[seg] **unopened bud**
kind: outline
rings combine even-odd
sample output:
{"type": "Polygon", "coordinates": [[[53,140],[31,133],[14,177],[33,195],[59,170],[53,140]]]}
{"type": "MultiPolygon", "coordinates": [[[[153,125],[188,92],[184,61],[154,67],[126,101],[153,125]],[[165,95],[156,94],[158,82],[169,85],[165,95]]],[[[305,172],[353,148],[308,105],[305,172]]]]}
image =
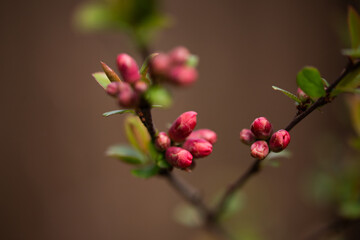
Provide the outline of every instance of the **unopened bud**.
{"type": "Polygon", "coordinates": [[[139,80],[140,78],[139,68],[136,62],[132,57],[127,54],[123,53],[124,54],[119,54],[117,57],[117,65],[120,72],[124,80],[125,81],[129,83],[133,83],[139,80]]]}
{"type": "Polygon", "coordinates": [[[270,140],[269,142],[269,146],[272,152],[279,152],[285,149],[288,145],[290,141],[290,135],[288,131],[282,129],[276,132],[272,135],[270,140]]]}
{"type": "Polygon", "coordinates": [[[121,81],[119,77],[108,65],[103,62],[100,62],[104,71],[106,75],[112,83],[113,82],[119,82],[121,81]]]}
{"type": "Polygon", "coordinates": [[[267,142],[262,140],[261,140],[254,142],[251,146],[251,156],[260,160],[262,160],[267,156],[269,152],[269,148],[267,142]]]}
{"type": "Polygon", "coordinates": [[[122,82],[119,85],[119,92],[118,99],[120,106],[124,107],[129,108],[135,107],[138,101],[138,96],[131,87],[130,84],[122,82]]]}
{"type": "Polygon", "coordinates": [[[247,145],[250,145],[256,141],[255,136],[250,129],[242,129],[240,132],[240,138],[241,142],[242,142],[247,145]]]}
{"type": "Polygon", "coordinates": [[[188,49],[182,46],[180,46],[175,48],[170,52],[169,56],[170,55],[171,62],[175,64],[184,64],[188,59],[190,55],[190,53],[188,49]]]}
{"type": "Polygon", "coordinates": [[[191,133],[195,127],[197,122],[196,115],[197,117],[197,113],[193,111],[189,111],[182,114],[175,120],[168,132],[169,135],[172,140],[176,142],[183,142],[191,133]]]}
{"type": "Polygon", "coordinates": [[[134,89],[137,93],[141,94],[145,92],[148,88],[148,85],[143,81],[137,81],[134,85],[134,89]]]}
{"type": "Polygon", "coordinates": [[[272,127],[271,123],[264,117],[258,117],[260,118],[256,118],[251,125],[251,130],[257,139],[261,139],[264,140],[268,139],[271,135],[273,130],[272,127]]]}
{"type": "Polygon", "coordinates": [[[165,151],[168,147],[169,149],[171,141],[170,139],[165,132],[160,132],[157,136],[155,140],[155,144],[156,148],[160,151],[165,151]]]}
{"type": "Polygon", "coordinates": [[[195,82],[198,76],[197,70],[194,68],[186,66],[176,66],[170,70],[170,80],[175,84],[181,86],[188,86],[195,82]]]}
{"type": "Polygon", "coordinates": [[[197,138],[205,139],[206,140],[212,144],[214,144],[217,140],[217,134],[213,131],[209,129],[200,129],[195,131],[194,131],[189,135],[188,139],[197,138]]]}
{"type": "Polygon", "coordinates": [[[152,59],[151,67],[154,74],[164,75],[168,72],[170,65],[170,60],[169,56],[163,53],[161,53],[157,55],[152,59]]]}
{"type": "Polygon", "coordinates": [[[184,144],[183,143],[183,148],[189,151],[195,158],[199,158],[208,156],[212,151],[212,144],[209,142],[207,140],[198,138],[199,139],[190,139],[186,140],[184,144]]]}
{"type": "Polygon", "coordinates": [[[297,91],[297,95],[299,99],[303,102],[306,102],[309,98],[309,96],[300,88],[298,88],[297,91]]]}
{"type": "Polygon", "coordinates": [[[185,169],[191,166],[192,161],[193,157],[190,152],[182,148],[178,147],[170,147],[166,149],[165,157],[169,164],[170,164],[175,167],[183,169],[185,169]]]}
{"type": "Polygon", "coordinates": [[[106,88],[106,92],[110,95],[112,96],[116,96],[119,92],[119,82],[112,82],[108,84],[106,88]]]}

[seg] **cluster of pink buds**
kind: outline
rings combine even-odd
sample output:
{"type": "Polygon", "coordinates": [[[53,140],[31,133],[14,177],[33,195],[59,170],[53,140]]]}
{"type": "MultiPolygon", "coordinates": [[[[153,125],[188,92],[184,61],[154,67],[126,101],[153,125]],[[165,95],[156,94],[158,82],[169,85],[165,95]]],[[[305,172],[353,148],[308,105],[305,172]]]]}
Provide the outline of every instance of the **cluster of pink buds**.
{"type": "Polygon", "coordinates": [[[271,123],[264,117],[260,117],[255,119],[251,125],[251,129],[245,129],[241,130],[240,135],[240,139],[243,143],[247,145],[251,145],[251,156],[260,160],[264,159],[268,154],[270,150],[274,152],[279,152],[285,149],[288,145],[290,141],[290,135],[287,131],[283,129],[273,133],[273,129],[271,123]]]}
{"type": "Polygon", "coordinates": [[[191,55],[188,49],[184,47],[180,46],[173,49],[168,53],[160,53],[152,59],[151,64],[152,74],[156,75],[158,78],[179,86],[188,86],[195,82],[198,76],[197,70],[194,67],[188,66],[187,62],[191,55]]]}
{"type": "Polygon", "coordinates": [[[135,60],[130,56],[124,53],[118,55],[116,60],[118,69],[121,74],[123,81],[121,81],[114,71],[104,63],[102,65],[104,71],[108,77],[112,82],[107,86],[106,90],[108,94],[116,98],[117,96],[118,102],[121,107],[132,108],[136,107],[139,103],[140,95],[146,91],[148,87],[147,83],[141,80],[141,76],[139,70],[139,68],[135,60]]]}
{"type": "Polygon", "coordinates": [[[189,111],[182,114],[174,121],[167,134],[164,132],[160,132],[155,139],[155,146],[160,151],[165,151],[165,157],[169,164],[175,167],[188,171],[193,163],[193,159],[205,157],[211,154],[213,148],[212,145],[217,141],[217,136],[214,131],[207,129],[202,129],[193,131],[197,123],[197,113],[193,111],[189,111]]]}

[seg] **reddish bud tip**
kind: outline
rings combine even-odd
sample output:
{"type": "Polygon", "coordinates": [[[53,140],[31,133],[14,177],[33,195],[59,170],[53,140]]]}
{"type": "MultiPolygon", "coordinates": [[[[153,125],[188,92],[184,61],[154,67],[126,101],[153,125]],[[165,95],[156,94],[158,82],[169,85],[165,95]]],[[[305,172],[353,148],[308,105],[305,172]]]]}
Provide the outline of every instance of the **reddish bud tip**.
{"type": "Polygon", "coordinates": [[[170,70],[170,80],[175,84],[181,86],[188,86],[195,82],[198,76],[198,74],[195,68],[190,67],[186,66],[176,66],[170,70]]]}
{"type": "Polygon", "coordinates": [[[119,82],[121,81],[118,75],[107,65],[103,62],[100,62],[105,73],[111,82],[119,82]]]}
{"type": "Polygon", "coordinates": [[[186,140],[184,144],[183,143],[183,148],[187,150],[196,158],[200,158],[208,156],[212,151],[212,144],[209,142],[207,140],[198,138],[199,139],[190,139],[186,140]]]}
{"type": "Polygon", "coordinates": [[[119,92],[119,82],[112,82],[108,84],[106,88],[106,92],[110,95],[112,96],[116,96],[119,92]]]}
{"type": "Polygon", "coordinates": [[[180,46],[175,48],[170,52],[169,56],[170,55],[171,62],[175,64],[184,64],[188,59],[190,55],[190,53],[188,49],[182,46],[180,46]]]}
{"type": "Polygon", "coordinates": [[[193,157],[190,152],[182,148],[178,147],[170,147],[166,149],[165,157],[169,164],[170,164],[175,167],[183,169],[185,169],[191,166],[192,161],[193,157]]]}
{"type": "Polygon", "coordinates": [[[168,136],[165,132],[160,132],[156,138],[155,140],[155,144],[156,148],[160,151],[165,151],[168,147],[169,149],[171,141],[170,138],[168,136]]]}
{"type": "Polygon", "coordinates": [[[139,80],[140,79],[140,75],[138,66],[136,62],[132,57],[127,54],[123,53],[124,54],[119,54],[117,57],[117,65],[120,72],[123,77],[124,81],[128,82],[129,83],[133,83],[139,80]]]}
{"type": "Polygon", "coordinates": [[[189,135],[188,139],[198,138],[207,140],[209,142],[212,144],[214,144],[217,140],[217,134],[213,131],[209,129],[200,129],[195,131],[194,131],[189,135]]]}
{"type": "Polygon", "coordinates": [[[195,127],[197,122],[196,115],[197,117],[197,113],[193,111],[189,111],[182,114],[175,120],[168,132],[169,135],[172,140],[176,142],[183,142],[191,133],[195,127]]]}
{"type": "Polygon", "coordinates": [[[251,146],[251,156],[260,160],[262,160],[267,156],[269,152],[269,148],[267,142],[262,140],[261,140],[254,142],[251,146]]]}
{"type": "Polygon", "coordinates": [[[157,55],[152,59],[151,67],[154,74],[164,75],[168,72],[170,65],[170,59],[168,55],[161,53],[157,55]]]}
{"type": "Polygon", "coordinates": [[[303,102],[307,101],[309,98],[309,97],[304,91],[299,88],[297,90],[297,95],[299,99],[303,102]]]}
{"type": "Polygon", "coordinates": [[[145,82],[141,81],[137,81],[134,85],[134,90],[138,93],[142,94],[143,93],[148,89],[148,85],[145,82]]]}
{"type": "Polygon", "coordinates": [[[288,145],[290,141],[290,135],[288,131],[284,130],[280,130],[276,132],[271,136],[269,143],[269,144],[271,151],[275,152],[279,152],[285,149],[288,145]]]}
{"type": "Polygon", "coordinates": [[[240,132],[240,138],[241,142],[242,142],[247,145],[250,145],[256,141],[255,136],[250,129],[242,129],[240,132]]]}
{"type": "Polygon", "coordinates": [[[139,99],[138,100],[138,96],[136,93],[128,83],[121,82],[119,85],[119,93],[118,97],[119,105],[123,107],[130,108],[132,108],[136,106],[139,99]]]}
{"type": "Polygon", "coordinates": [[[252,132],[258,140],[259,139],[265,140],[268,139],[271,135],[273,130],[272,127],[271,123],[264,117],[258,117],[260,118],[256,118],[251,125],[251,130],[252,132]]]}

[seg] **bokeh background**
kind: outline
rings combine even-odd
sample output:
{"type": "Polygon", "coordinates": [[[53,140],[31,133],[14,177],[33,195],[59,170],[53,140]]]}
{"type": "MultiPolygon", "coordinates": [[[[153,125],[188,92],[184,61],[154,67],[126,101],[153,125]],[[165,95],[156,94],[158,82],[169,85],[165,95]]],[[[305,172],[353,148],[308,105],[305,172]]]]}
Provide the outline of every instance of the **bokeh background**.
{"type": "MultiPolygon", "coordinates": [[[[173,220],[173,209],[183,200],[160,178],[145,180],[135,178],[129,173],[130,167],[103,155],[108,145],[125,142],[122,116],[103,118],[101,113],[118,108],[91,77],[91,72],[101,71],[99,59],[115,66],[115,56],[121,52],[131,53],[140,62],[141,56],[128,37],[115,32],[88,34],[76,32],[72,22],[74,11],[83,0],[50,0],[16,1],[2,0],[0,11],[0,61],[2,80],[0,99],[1,113],[0,235],[1,239],[53,240],[74,239],[193,239],[201,235],[200,230],[183,227],[173,220]]],[[[200,57],[200,79],[192,88],[173,90],[175,105],[169,110],[154,109],[153,116],[156,127],[163,130],[182,112],[192,110],[199,112],[198,127],[214,129],[218,134],[219,140],[211,157],[201,160],[193,173],[176,172],[200,189],[207,200],[240,175],[252,162],[248,148],[239,142],[238,134],[241,129],[249,126],[254,117],[265,116],[271,120],[275,129],[284,128],[296,112],[293,103],[280,93],[272,90],[272,84],[295,92],[296,88],[296,73],[305,65],[315,65],[325,78],[332,82],[339,74],[347,60],[341,56],[340,49],[346,47],[340,35],[346,33],[345,22],[347,0],[254,1],[174,0],[163,2],[163,10],[173,18],[173,26],[160,33],[152,45],[153,51],[166,51],[177,45],[184,45],[200,57]]],[[[319,139],[335,130],[340,137],[337,141],[344,141],[348,134],[345,106],[341,97],[332,104],[312,114],[292,131],[291,158],[282,160],[280,168],[267,167],[244,187],[246,206],[230,224],[232,230],[250,229],[267,239],[298,239],[330,220],[327,211],[314,205],[307,196],[304,184],[309,173],[316,166],[316,149],[323,147],[319,139]]],[[[333,144],[327,148],[337,148],[333,144]]]]}

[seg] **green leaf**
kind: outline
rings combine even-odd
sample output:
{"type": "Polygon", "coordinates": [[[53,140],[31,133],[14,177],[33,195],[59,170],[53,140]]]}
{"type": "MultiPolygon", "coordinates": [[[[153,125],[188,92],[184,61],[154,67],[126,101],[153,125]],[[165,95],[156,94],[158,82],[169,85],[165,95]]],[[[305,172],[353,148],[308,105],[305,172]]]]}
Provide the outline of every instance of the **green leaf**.
{"type": "Polygon", "coordinates": [[[115,110],[103,113],[103,116],[106,117],[116,114],[131,113],[135,113],[134,110],[130,109],[127,109],[123,110],[115,110]]]}
{"type": "Polygon", "coordinates": [[[334,96],[335,96],[342,92],[351,92],[355,90],[356,88],[360,87],[360,68],[356,68],[356,69],[347,74],[343,79],[337,86],[332,94],[334,96]]]}
{"type": "Polygon", "coordinates": [[[346,202],[341,205],[340,212],[341,215],[347,218],[359,218],[360,216],[360,202],[358,201],[348,201],[350,202],[346,202]]]}
{"type": "Polygon", "coordinates": [[[226,204],[223,212],[221,216],[222,219],[226,219],[231,217],[241,210],[244,206],[245,204],[245,200],[244,195],[240,192],[236,192],[236,193],[232,195],[230,199],[228,200],[226,204]]]}
{"type": "Polygon", "coordinates": [[[163,169],[167,169],[171,168],[171,166],[166,160],[163,152],[159,152],[156,148],[152,142],[150,142],[149,145],[148,149],[149,149],[150,158],[156,163],[158,167],[163,169]]]}
{"type": "Polygon", "coordinates": [[[146,159],[145,156],[135,149],[129,146],[121,145],[110,146],[109,148],[106,152],[107,156],[113,157],[118,159],[126,163],[133,164],[142,164],[146,163],[146,159]]]}
{"type": "Polygon", "coordinates": [[[351,5],[348,9],[348,24],[350,35],[352,47],[353,49],[357,49],[360,48],[360,16],[352,6],[351,5]]]}
{"type": "Polygon", "coordinates": [[[104,72],[95,72],[97,73],[93,73],[92,75],[101,87],[102,87],[106,90],[108,84],[110,84],[110,81],[104,72]]]}
{"type": "Polygon", "coordinates": [[[160,54],[158,53],[154,53],[152,54],[146,58],[143,64],[140,69],[140,74],[144,77],[146,77],[146,75],[148,71],[149,67],[149,63],[151,59],[152,59],[156,56],[160,54]]]}
{"type": "Polygon", "coordinates": [[[148,131],[138,117],[134,116],[127,116],[125,120],[125,130],[127,138],[131,145],[135,148],[146,154],[148,153],[148,146],[150,141],[150,137],[148,131]]]}
{"type": "Polygon", "coordinates": [[[352,95],[354,96],[349,96],[349,98],[347,98],[347,100],[349,108],[351,120],[353,127],[358,136],[360,137],[360,96],[358,95],[352,95]]]}
{"type": "Polygon", "coordinates": [[[343,55],[348,56],[354,58],[360,58],[360,48],[356,49],[343,49],[342,52],[343,55]]]}
{"type": "Polygon", "coordinates": [[[160,105],[164,107],[165,108],[170,107],[172,103],[172,99],[170,93],[164,88],[161,86],[157,85],[155,86],[151,86],[145,94],[145,98],[152,104],[150,105],[160,105]]]}
{"type": "Polygon", "coordinates": [[[324,85],[321,76],[319,72],[316,68],[312,67],[305,67],[298,73],[297,78],[297,83],[300,88],[310,97],[314,99],[325,96],[326,93],[324,89],[324,85]]]}
{"type": "Polygon", "coordinates": [[[186,64],[187,66],[195,68],[196,67],[197,67],[199,60],[198,56],[194,55],[190,55],[190,56],[187,61],[186,64]]]}
{"type": "Polygon", "coordinates": [[[322,79],[324,86],[329,87],[330,85],[327,81],[326,79],[322,78],[322,79]]]}
{"type": "Polygon", "coordinates": [[[188,205],[182,204],[180,205],[178,205],[174,210],[174,219],[179,223],[185,226],[190,227],[197,227],[202,225],[202,218],[198,211],[193,207],[188,205]]]}
{"type": "Polygon", "coordinates": [[[272,86],[273,89],[281,92],[296,102],[298,102],[300,104],[303,102],[295,95],[287,91],[275,86],[272,86]]]}
{"type": "Polygon", "coordinates": [[[141,167],[143,168],[135,169],[131,170],[132,175],[136,176],[137,177],[146,179],[156,175],[159,173],[159,168],[155,165],[148,165],[150,166],[141,167]]]}

